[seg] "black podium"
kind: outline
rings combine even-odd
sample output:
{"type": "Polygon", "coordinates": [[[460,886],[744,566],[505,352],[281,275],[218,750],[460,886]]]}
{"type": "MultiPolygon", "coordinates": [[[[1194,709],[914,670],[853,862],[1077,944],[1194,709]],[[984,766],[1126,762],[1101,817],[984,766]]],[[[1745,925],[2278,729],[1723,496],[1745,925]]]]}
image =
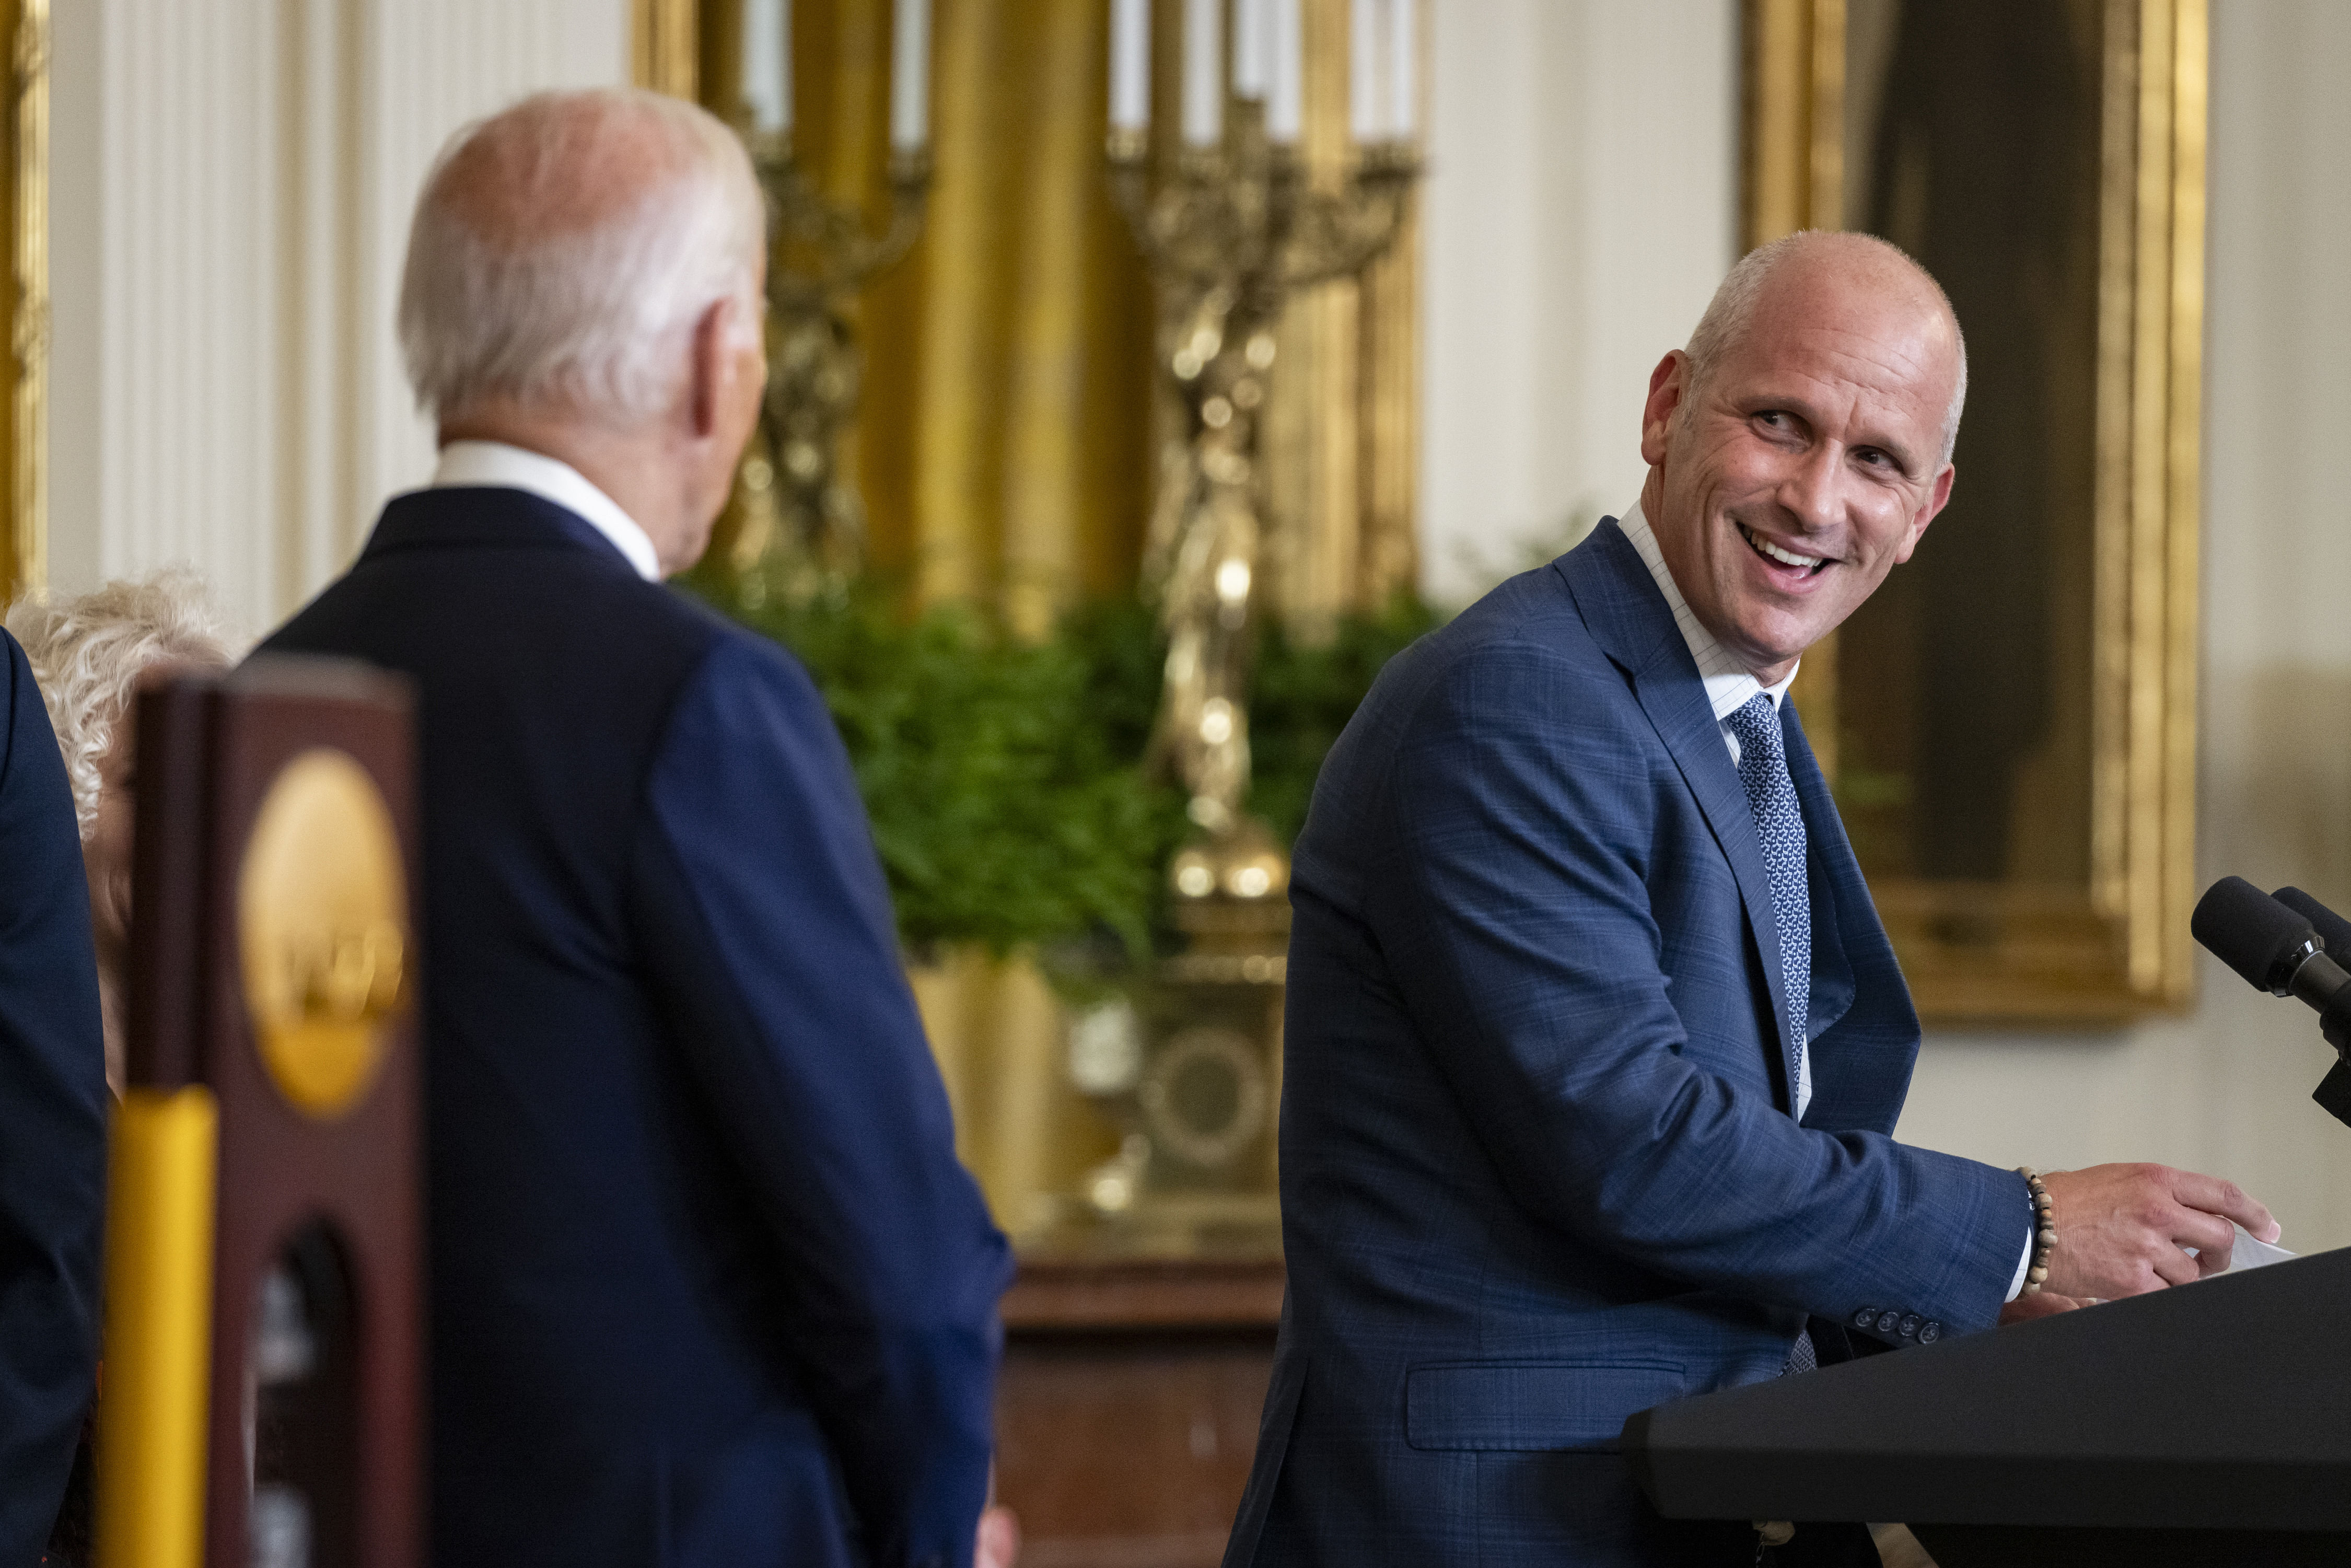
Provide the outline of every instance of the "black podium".
{"type": "Polygon", "coordinates": [[[1623,1447],[1649,1500],[1669,1519],[1907,1521],[1941,1568],[2203,1564],[2351,1564],[2351,1248],[2019,1325],[1657,1406],[1627,1420],[1623,1447]]]}

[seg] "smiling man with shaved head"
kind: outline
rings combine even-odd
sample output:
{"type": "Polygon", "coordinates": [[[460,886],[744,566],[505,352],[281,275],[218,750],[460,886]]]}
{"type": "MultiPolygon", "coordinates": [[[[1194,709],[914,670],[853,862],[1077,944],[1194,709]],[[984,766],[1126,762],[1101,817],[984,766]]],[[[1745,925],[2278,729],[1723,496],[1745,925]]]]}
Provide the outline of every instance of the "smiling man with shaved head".
{"type": "Polygon", "coordinates": [[[1801,234],[1753,252],[1729,275],[1692,337],[1652,373],[1639,434],[1649,472],[1638,502],[1560,559],[1510,581],[1390,664],[1326,761],[1296,853],[1280,1145],[1289,1299],[1255,1466],[1226,1565],[1721,1563],[1876,1563],[1861,1527],[1799,1525],[1792,1542],[1764,1549],[1750,1526],[1671,1524],[1648,1510],[1615,1446],[1627,1416],[1664,1401],[2185,1281],[2226,1265],[2234,1222],[2274,1238],[2268,1211],[2228,1183],[2150,1165],[2047,1173],[2055,1239],[2041,1247],[2027,1176],[1893,1141],[1920,1037],[1915,1010],[1787,692],[1801,658],[1907,559],[1949,497],[1967,371],[1961,331],[1938,286],[1896,248],[1860,235],[1801,234]]]}

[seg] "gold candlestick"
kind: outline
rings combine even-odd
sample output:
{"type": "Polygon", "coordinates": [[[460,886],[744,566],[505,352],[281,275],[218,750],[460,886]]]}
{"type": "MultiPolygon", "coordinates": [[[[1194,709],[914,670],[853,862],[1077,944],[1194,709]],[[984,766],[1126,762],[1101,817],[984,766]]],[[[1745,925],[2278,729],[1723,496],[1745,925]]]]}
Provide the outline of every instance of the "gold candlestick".
{"type": "Polygon", "coordinates": [[[744,465],[745,513],[731,560],[749,597],[774,591],[800,595],[820,585],[842,582],[862,565],[866,535],[863,502],[839,473],[838,447],[842,429],[856,413],[864,357],[843,306],[856,292],[904,257],[921,234],[932,165],[926,151],[899,151],[891,157],[889,216],[879,233],[869,232],[863,212],[827,200],[796,162],[788,136],[778,132],[745,133],[770,214],[770,266],[767,284],[769,372],[752,455],[744,465]]]}
{"type": "Polygon", "coordinates": [[[1114,1251],[1260,1254],[1280,1245],[1275,1152],[1289,862],[1270,831],[1244,810],[1250,774],[1248,694],[1267,509],[1259,431],[1285,305],[1293,291],[1356,272],[1387,247],[1399,229],[1418,162],[1407,143],[1373,144],[1337,190],[1311,185],[1293,149],[1269,141],[1259,105],[1231,105],[1221,146],[1186,149],[1155,191],[1143,135],[1114,131],[1108,148],[1113,186],[1159,287],[1159,361],[1183,411],[1182,438],[1165,456],[1143,568],[1169,644],[1151,756],[1183,783],[1198,834],[1168,868],[1186,951],[1163,961],[1134,998],[1093,1009],[1071,1030],[1071,1080],[1111,1113],[1123,1133],[1119,1154],[1083,1178],[1071,1214],[1083,1222],[1045,1244],[1114,1251]]]}
{"type": "Polygon", "coordinates": [[[1113,131],[1108,145],[1113,189],[1150,267],[1160,297],[1159,360],[1184,412],[1184,440],[1165,460],[1146,543],[1143,581],[1156,600],[1168,643],[1163,700],[1153,743],[1154,758],[1175,773],[1190,795],[1190,814],[1212,842],[1255,838],[1242,820],[1249,773],[1248,694],[1252,612],[1259,595],[1265,509],[1259,421],[1278,350],[1278,321],[1293,291],[1358,272],[1389,245],[1399,227],[1419,162],[1408,142],[1373,143],[1338,190],[1319,189],[1309,182],[1294,148],[1268,141],[1258,105],[1234,104],[1219,147],[1185,149],[1155,192],[1150,186],[1147,141],[1139,132],[1113,131]]]}

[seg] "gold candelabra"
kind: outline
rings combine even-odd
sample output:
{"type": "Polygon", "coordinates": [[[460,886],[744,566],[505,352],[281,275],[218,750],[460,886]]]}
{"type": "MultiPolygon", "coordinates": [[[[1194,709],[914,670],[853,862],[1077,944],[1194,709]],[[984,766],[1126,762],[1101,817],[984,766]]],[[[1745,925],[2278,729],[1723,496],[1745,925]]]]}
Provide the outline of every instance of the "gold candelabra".
{"type": "Polygon", "coordinates": [[[1151,985],[1079,1018],[1069,1042],[1071,1082],[1111,1113],[1123,1134],[1118,1153],[1081,1180],[1072,1215],[1084,1220],[1066,1244],[1119,1250],[1262,1253],[1280,1245],[1274,1143],[1289,862],[1270,832],[1244,810],[1250,773],[1248,701],[1253,612],[1260,596],[1267,497],[1260,432],[1285,303],[1296,290],[1355,273],[1388,246],[1400,226],[1418,162],[1406,142],[1374,142],[1334,189],[1314,184],[1294,149],[1268,140],[1260,104],[1235,103],[1218,146],[1185,148],[1155,189],[1143,132],[1114,130],[1108,144],[1113,186],[1159,287],[1159,361],[1183,413],[1180,436],[1167,450],[1146,543],[1144,585],[1155,598],[1168,646],[1152,757],[1181,780],[1198,834],[1169,867],[1186,950],[1157,964],[1151,985]]]}
{"type": "Polygon", "coordinates": [[[864,358],[844,305],[856,292],[904,256],[921,233],[932,165],[926,150],[900,150],[891,156],[889,215],[877,234],[861,209],[829,200],[797,162],[786,133],[753,131],[745,135],[770,213],[770,267],[767,281],[768,375],[753,455],[742,470],[745,509],[731,563],[750,592],[803,593],[815,585],[843,581],[862,564],[866,532],[863,502],[840,474],[838,450],[841,431],[857,411],[864,358]]]}
{"type": "Polygon", "coordinates": [[[1357,273],[1386,248],[1399,229],[1419,161],[1409,142],[1372,142],[1335,189],[1315,184],[1294,147],[1269,141],[1259,105],[1235,103],[1219,145],[1184,148],[1155,190],[1144,134],[1114,130],[1107,143],[1113,190],[1152,272],[1159,298],[1159,362],[1182,410],[1182,437],[1166,454],[1146,543],[1143,575],[1168,640],[1163,698],[1153,741],[1154,759],[1174,772],[1190,796],[1189,813],[1217,853],[1178,861],[1176,891],[1191,898],[1219,892],[1251,899],[1280,890],[1263,883],[1262,837],[1242,812],[1249,779],[1248,692],[1253,612],[1260,595],[1266,501],[1260,428],[1285,302],[1296,290],[1357,273]]]}

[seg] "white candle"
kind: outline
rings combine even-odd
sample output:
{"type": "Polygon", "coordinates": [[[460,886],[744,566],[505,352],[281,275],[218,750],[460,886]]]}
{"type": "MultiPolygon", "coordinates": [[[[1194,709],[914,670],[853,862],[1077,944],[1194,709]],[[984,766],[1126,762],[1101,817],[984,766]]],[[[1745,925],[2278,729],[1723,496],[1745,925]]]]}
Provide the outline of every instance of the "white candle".
{"type": "Polygon", "coordinates": [[[1232,53],[1233,96],[1242,99],[1258,100],[1267,97],[1269,40],[1267,35],[1269,6],[1266,0],[1235,0],[1232,53]]]}
{"type": "Polygon", "coordinates": [[[1302,114],[1302,45],[1301,0],[1269,0],[1271,17],[1271,67],[1266,120],[1268,138],[1276,145],[1293,145],[1300,137],[1302,114]]]}
{"type": "Polygon", "coordinates": [[[1187,0],[1185,15],[1183,97],[1183,135],[1186,143],[1193,146],[1213,146],[1221,140],[1224,89],[1222,61],[1222,0],[1187,0]]]}
{"type": "Polygon", "coordinates": [[[892,96],[891,100],[892,147],[896,152],[917,152],[926,143],[930,85],[930,0],[896,0],[893,22],[892,96]]]}
{"type": "Polygon", "coordinates": [[[1415,133],[1416,119],[1416,42],[1417,0],[1385,0],[1389,14],[1387,135],[1395,141],[1409,141],[1415,133]]]}
{"type": "Polygon", "coordinates": [[[789,0],[746,0],[743,15],[742,97],[754,131],[775,133],[789,131],[792,110],[789,55],[789,0]]]}
{"type": "Polygon", "coordinates": [[[1383,126],[1379,62],[1382,35],[1378,18],[1384,6],[1377,0],[1353,0],[1350,16],[1350,128],[1353,138],[1360,143],[1376,140],[1383,126]]]}
{"type": "Polygon", "coordinates": [[[1149,117],[1151,0],[1113,0],[1111,21],[1109,116],[1112,130],[1138,132],[1147,130],[1149,117]]]}

